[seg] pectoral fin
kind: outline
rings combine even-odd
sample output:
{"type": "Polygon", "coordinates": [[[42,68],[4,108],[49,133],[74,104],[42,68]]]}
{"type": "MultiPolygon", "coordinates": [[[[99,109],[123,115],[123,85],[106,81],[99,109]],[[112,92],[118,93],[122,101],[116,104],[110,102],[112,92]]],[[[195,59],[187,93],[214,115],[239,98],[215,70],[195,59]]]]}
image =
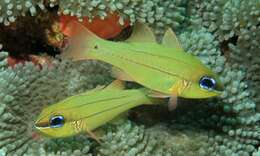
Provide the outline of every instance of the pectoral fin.
{"type": "Polygon", "coordinates": [[[162,43],[164,45],[168,47],[171,47],[177,49],[182,49],[181,45],[178,40],[178,39],[175,34],[171,28],[169,28],[165,33],[162,43]]]}
{"type": "Polygon", "coordinates": [[[168,107],[169,111],[172,111],[176,109],[177,107],[178,102],[177,104],[178,99],[177,95],[172,95],[169,99],[168,103],[168,107]]]}
{"type": "Polygon", "coordinates": [[[127,81],[134,81],[132,77],[124,72],[120,69],[119,68],[113,67],[112,70],[112,76],[120,80],[127,81]]]}
{"type": "Polygon", "coordinates": [[[87,130],[87,134],[92,138],[98,142],[100,145],[101,143],[100,139],[92,132],[93,131],[87,130]]]}
{"type": "Polygon", "coordinates": [[[176,82],[170,89],[171,93],[172,93],[168,103],[170,104],[168,106],[170,111],[174,110],[175,108],[176,110],[177,104],[178,95],[179,97],[183,92],[184,90],[190,86],[190,83],[188,81],[184,80],[180,80],[176,82]]]}

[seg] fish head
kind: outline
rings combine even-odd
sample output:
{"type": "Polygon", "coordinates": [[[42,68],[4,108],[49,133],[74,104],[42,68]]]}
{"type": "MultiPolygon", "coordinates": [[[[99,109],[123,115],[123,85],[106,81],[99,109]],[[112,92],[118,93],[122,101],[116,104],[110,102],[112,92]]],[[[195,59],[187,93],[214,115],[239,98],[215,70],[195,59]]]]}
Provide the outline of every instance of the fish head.
{"type": "Polygon", "coordinates": [[[200,65],[193,66],[196,68],[191,68],[190,74],[187,78],[187,85],[185,86],[181,96],[183,97],[190,98],[208,98],[218,96],[221,94],[224,89],[224,87],[221,81],[217,75],[211,70],[207,67],[201,63],[198,64],[200,65]]]}
{"type": "Polygon", "coordinates": [[[174,51],[171,56],[175,61],[174,66],[181,68],[172,73],[178,75],[175,81],[177,82],[177,87],[172,86],[170,89],[174,95],[178,95],[182,97],[189,98],[207,98],[216,96],[220,95],[224,88],[218,76],[210,69],[204,64],[196,57],[186,52],[179,42],[178,39],[172,29],[168,29],[166,32],[162,41],[162,46],[168,47],[170,51],[174,51]]]}
{"type": "Polygon", "coordinates": [[[62,106],[67,105],[61,102],[62,103],[55,104],[47,107],[43,109],[43,110],[38,117],[34,124],[35,128],[43,135],[49,137],[58,138],[62,137],[66,137],[74,135],[83,131],[85,125],[83,121],[84,120],[81,120],[79,115],[74,111],[74,112],[69,109],[60,106],[62,106]]]}

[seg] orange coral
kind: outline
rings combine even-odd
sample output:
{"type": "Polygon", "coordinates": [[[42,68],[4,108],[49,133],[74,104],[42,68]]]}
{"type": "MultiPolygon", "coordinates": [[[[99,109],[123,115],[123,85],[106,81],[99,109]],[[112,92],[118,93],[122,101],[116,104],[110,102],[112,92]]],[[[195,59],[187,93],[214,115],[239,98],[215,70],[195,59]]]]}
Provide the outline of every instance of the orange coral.
{"type": "MultiPolygon", "coordinates": [[[[118,35],[123,29],[129,26],[129,21],[125,21],[124,25],[121,25],[119,22],[119,15],[115,13],[111,14],[108,14],[106,18],[105,19],[101,19],[98,17],[96,17],[90,22],[88,17],[84,17],[82,22],[81,23],[87,28],[98,36],[105,39],[109,39],[114,37],[118,35]]],[[[79,22],[77,17],[73,16],[60,15],[60,26],[61,30],[65,35],[70,36],[71,36],[72,30],[66,26],[72,21],[76,21],[79,22]]]]}

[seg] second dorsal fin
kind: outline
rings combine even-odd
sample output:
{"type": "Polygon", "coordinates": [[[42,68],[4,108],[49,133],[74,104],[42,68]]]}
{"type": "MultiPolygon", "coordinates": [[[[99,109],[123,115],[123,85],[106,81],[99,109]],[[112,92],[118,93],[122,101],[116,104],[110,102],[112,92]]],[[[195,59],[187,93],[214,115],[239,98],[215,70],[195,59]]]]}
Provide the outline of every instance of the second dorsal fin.
{"type": "Polygon", "coordinates": [[[154,35],[151,29],[145,24],[137,22],[134,26],[133,29],[133,31],[131,35],[126,41],[129,42],[156,42],[155,36],[154,35]]]}
{"type": "Polygon", "coordinates": [[[165,33],[162,41],[162,45],[166,45],[165,46],[174,48],[178,49],[182,49],[181,44],[179,42],[177,37],[171,28],[168,28],[165,33]]]}

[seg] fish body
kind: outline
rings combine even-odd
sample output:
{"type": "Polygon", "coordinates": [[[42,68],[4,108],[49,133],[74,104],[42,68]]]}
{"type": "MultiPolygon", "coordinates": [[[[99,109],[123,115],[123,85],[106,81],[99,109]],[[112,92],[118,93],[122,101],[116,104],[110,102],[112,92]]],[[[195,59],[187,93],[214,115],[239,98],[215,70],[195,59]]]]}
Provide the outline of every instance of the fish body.
{"type": "Polygon", "coordinates": [[[117,68],[115,74],[118,79],[134,81],[164,96],[178,96],[186,98],[206,98],[219,95],[223,87],[217,75],[208,68],[196,57],[184,52],[184,50],[180,47],[176,37],[171,30],[166,32],[165,38],[162,44],[159,44],[152,39],[153,37],[144,26],[139,26],[139,30],[134,31],[131,37],[125,42],[114,42],[101,39],[79,25],[72,24],[76,31],[70,45],[63,55],[75,60],[94,59],[106,62],[113,65],[117,68]]]}
{"type": "MultiPolygon", "coordinates": [[[[50,137],[65,137],[74,135],[82,132],[86,132],[91,134],[91,131],[103,125],[116,117],[122,113],[134,107],[144,104],[153,104],[154,101],[149,97],[146,96],[144,89],[137,89],[123,90],[119,88],[113,87],[109,86],[109,87],[99,89],[95,89],[78,95],[72,96],[55,104],[49,106],[42,111],[35,123],[35,127],[43,134],[50,137]]],[[[111,85],[114,86],[116,82],[111,85]]]]}

